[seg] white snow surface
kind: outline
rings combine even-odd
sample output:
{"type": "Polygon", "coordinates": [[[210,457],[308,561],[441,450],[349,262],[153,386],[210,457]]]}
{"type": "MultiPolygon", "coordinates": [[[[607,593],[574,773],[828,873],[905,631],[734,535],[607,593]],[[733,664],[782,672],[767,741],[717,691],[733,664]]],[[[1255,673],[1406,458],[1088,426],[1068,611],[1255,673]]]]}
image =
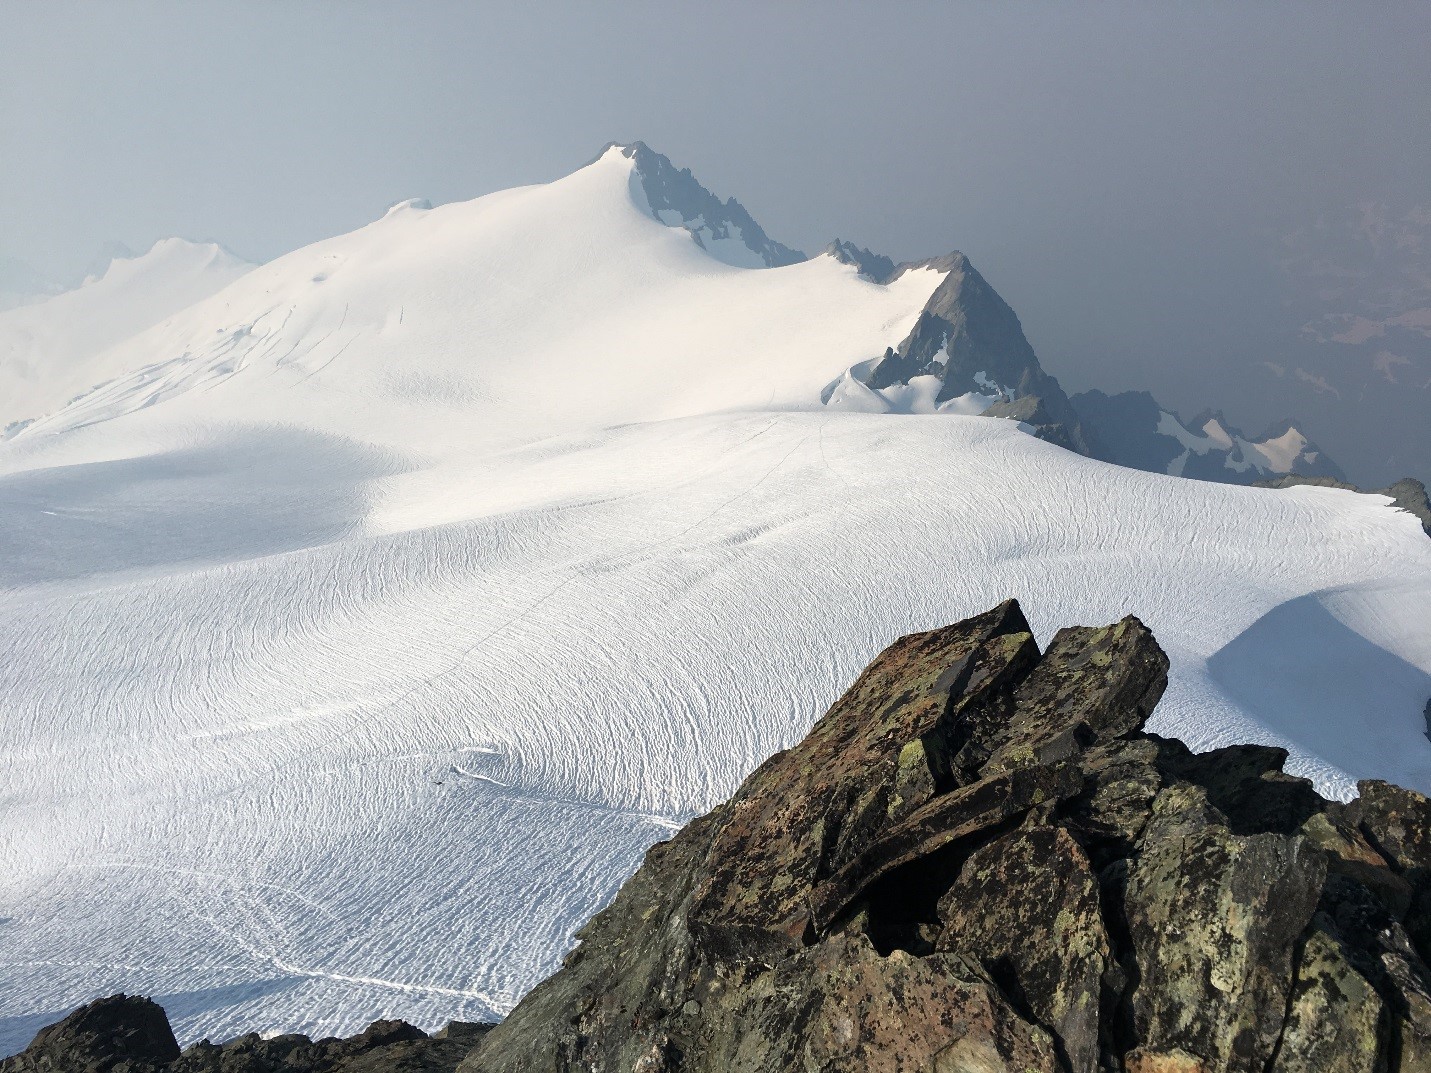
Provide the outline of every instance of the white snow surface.
{"type": "Polygon", "coordinates": [[[134,258],[116,258],[101,276],[90,278],[79,288],[0,312],[0,436],[10,423],[39,416],[66,405],[74,396],[117,373],[130,371],[128,353],[106,362],[105,351],[188,306],[219,291],[253,267],[217,245],[172,238],[158,241],[147,253],[134,258]]]}
{"type": "Polygon", "coordinates": [[[901,339],[941,277],[927,270],[878,287],[829,257],[759,272],[726,265],[631,202],[628,161],[615,152],[562,181],[428,210],[413,202],[359,231],[292,253],[103,351],[103,382],[0,446],[0,1055],[80,1002],[119,990],[156,995],[184,1041],[263,1029],[346,1034],[383,1015],[426,1025],[499,1016],[560,961],[576,927],[607,901],[649,844],[722,799],[770,752],[794,743],[880,649],[900,634],[949,622],[1018,596],[1044,644],[1057,627],[1140,615],[1172,658],[1171,683],[1153,724],[1201,749],[1248,739],[1287,746],[1295,769],[1342,797],[1369,775],[1431,791],[1431,748],[1420,713],[1431,689],[1431,540],[1386,498],[1315,487],[1272,491],[1189,481],[1102,465],[1021,433],[1013,423],[952,414],[859,413],[820,405],[821,388],[901,339]]]}

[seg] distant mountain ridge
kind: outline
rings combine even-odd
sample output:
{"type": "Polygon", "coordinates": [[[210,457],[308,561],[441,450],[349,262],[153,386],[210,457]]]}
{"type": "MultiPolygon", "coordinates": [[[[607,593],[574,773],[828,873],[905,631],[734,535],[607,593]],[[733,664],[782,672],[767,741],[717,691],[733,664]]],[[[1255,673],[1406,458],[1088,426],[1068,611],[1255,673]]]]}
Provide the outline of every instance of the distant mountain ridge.
{"type": "Polygon", "coordinates": [[[844,382],[827,390],[824,402],[851,408],[971,413],[1014,419],[1029,426],[1036,435],[1076,452],[1132,468],[1225,483],[1248,483],[1290,474],[1344,479],[1341,469],[1288,419],[1255,438],[1244,435],[1215,410],[1206,411],[1186,423],[1146,392],[1125,392],[1111,396],[1095,389],[1069,398],[1056,379],[1043,370],[1014,312],[962,253],[897,266],[888,258],[838,239],[823,252],[857,268],[871,282],[886,283],[912,267],[930,267],[947,273],[943,282],[929,300],[909,336],[877,360],[852,369],[844,382]],[[918,388],[913,397],[890,394],[897,388],[918,388]],[[856,384],[871,390],[860,394],[856,384]]]}
{"type": "MultiPolygon", "coordinates": [[[[877,359],[859,363],[821,393],[824,405],[873,412],[977,413],[1019,421],[1041,438],[1090,457],[1137,469],[1224,483],[1248,483],[1290,475],[1345,479],[1340,467],[1289,420],[1279,422],[1259,437],[1248,437],[1211,409],[1186,422],[1143,391],[1110,395],[1095,389],[1070,398],[1056,379],[1044,371],[1013,310],[961,252],[903,263],[836,237],[820,254],[852,266],[869,282],[886,286],[908,270],[925,268],[945,274],[908,336],[877,359]]],[[[724,262],[743,267],[778,267],[806,260],[806,254],[771,239],[734,197],[722,202],[686,170],[641,142],[616,147],[636,164],[634,175],[653,217],[670,226],[684,227],[702,248],[724,262]]]]}
{"type": "Polygon", "coordinates": [[[1220,411],[1206,410],[1188,421],[1160,405],[1149,392],[1129,391],[1110,396],[1096,389],[1074,395],[1070,401],[1083,422],[1096,430],[1104,449],[1117,463],[1153,472],[1230,483],[1249,483],[1276,475],[1291,475],[1345,479],[1339,467],[1297,428],[1296,420],[1284,420],[1269,428],[1259,437],[1248,437],[1228,421],[1220,411]]]}

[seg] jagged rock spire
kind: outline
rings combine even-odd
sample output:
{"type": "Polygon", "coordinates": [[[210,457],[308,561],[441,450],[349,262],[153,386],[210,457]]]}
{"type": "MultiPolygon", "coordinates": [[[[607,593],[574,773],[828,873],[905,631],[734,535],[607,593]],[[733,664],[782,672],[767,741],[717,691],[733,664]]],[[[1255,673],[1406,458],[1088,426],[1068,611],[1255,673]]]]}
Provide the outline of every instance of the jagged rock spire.
{"type": "Polygon", "coordinates": [[[656,1073],[825,1069],[1168,1073],[1425,1070],[1431,1060],[1431,976],[1425,964],[1431,917],[1431,801],[1410,792],[1368,783],[1357,806],[1324,802],[1307,781],[1282,774],[1283,750],[1244,745],[1202,756],[1141,729],[1166,681],[1167,659],[1136,618],[1099,629],[1063,629],[1041,655],[1016,604],[1010,602],[958,625],[901,639],[880,655],[799,745],[765,762],[729,801],[653,850],[613,903],[584,929],[563,970],[537,988],[463,1065],[463,1073],[632,1068],[656,1073]]]}
{"type": "Polygon", "coordinates": [[[624,146],[611,145],[634,162],[634,173],[651,216],[669,225],[684,227],[702,247],[719,259],[743,267],[775,267],[806,261],[806,255],[770,238],[734,197],[723,202],[698,182],[689,169],[677,169],[667,157],[650,149],[645,143],[638,141],[624,146]]]}

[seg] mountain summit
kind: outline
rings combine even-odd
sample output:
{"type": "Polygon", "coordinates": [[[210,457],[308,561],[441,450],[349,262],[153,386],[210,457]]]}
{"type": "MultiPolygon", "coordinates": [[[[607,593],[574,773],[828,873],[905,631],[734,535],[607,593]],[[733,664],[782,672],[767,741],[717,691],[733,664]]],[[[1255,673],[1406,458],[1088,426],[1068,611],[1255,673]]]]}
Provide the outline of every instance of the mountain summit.
{"type": "Polygon", "coordinates": [[[776,267],[806,261],[806,255],[769,238],[734,197],[723,202],[698,182],[689,169],[677,169],[667,157],[650,149],[643,141],[623,146],[613,142],[603,152],[616,151],[634,162],[633,191],[638,189],[651,216],[670,226],[685,227],[700,247],[721,261],[739,267],[776,267]]]}

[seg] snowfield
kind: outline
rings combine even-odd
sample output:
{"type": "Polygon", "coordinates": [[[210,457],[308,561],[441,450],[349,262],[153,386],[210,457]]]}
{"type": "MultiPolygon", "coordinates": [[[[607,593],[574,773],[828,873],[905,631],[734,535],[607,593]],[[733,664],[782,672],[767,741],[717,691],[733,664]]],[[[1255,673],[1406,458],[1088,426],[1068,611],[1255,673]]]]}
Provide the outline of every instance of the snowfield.
{"type": "Polygon", "coordinates": [[[1431,540],[1386,498],[1311,487],[1268,492],[1109,467],[1030,437],[1012,423],[953,413],[869,413],[821,405],[822,390],[905,335],[940,276],[923,270],[878,287],[828,256],[774,270],[732,268],[642,210],[629,160],[615,150],[565,180],[429,210],[407,202],[367,228],[286,255],[84,360],[105,373],[68,405],[45,406],[0,452],[0,1055],[80,1002],[119,990],[156,995],[183,1041],[260,1029],[346,1034],[383,1015],[427,1025],[497,1017],[558,964],[577,926],[610,897],[650,844],[726,796],[758,761],[795,741],[889,640],[1019,597],[1043,644],[1059,626],[1141,616],[1171,656],[1172,681],[1153,726],[1200,749],[1249,739],[1283,745],[1324,791],[1348,797],[1358,777],[1382,777],[1431,792],[1431,750],[1422,713],[1431,689],[1431,540]]]}
{"type": "Polygon", "coordinates": [[[253,267],[214,243],[193,243],[173,238],[159,241],[143,256],[115,259],[105,273],[74,290],[36,303],[0,311],[0,439],[16,431],[11,425],[46,413],[115,374],[130,371],[121,355],[117,364],[104,362],[105,351],[233,282],[253,267]]]}

